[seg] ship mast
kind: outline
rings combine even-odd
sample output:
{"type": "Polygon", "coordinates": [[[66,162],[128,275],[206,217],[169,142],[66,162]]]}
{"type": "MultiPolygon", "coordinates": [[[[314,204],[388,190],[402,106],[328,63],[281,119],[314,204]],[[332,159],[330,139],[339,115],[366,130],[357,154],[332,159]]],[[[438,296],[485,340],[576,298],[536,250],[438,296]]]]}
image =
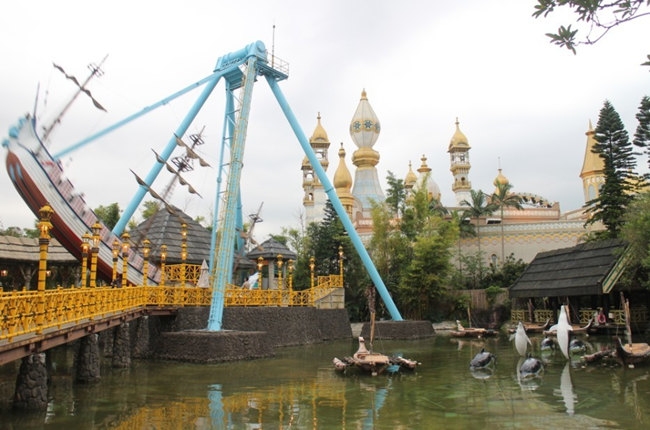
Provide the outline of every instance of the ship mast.
{"type": "Polygon", "coordinates": [[[76,99],[82,92],[88,95],[91,99],[94,105],[99,109],[106,111],[106,110],[92,95],[90,91],[86,89],[86,86],[94,76],[102,77],[103,73],[101,67],[109,55],[107,54],[98,65],[93,63],[89,64],[90,74],[82,84],[79,84],[78,80],[72,75],[68,75],[62,67],[54,63],[53,66],[58,70],[65,75],[66,78],[72,81],[77,85],[78,89],[71,99],[65,106],[49,127],[46,127],[41,141],[45,142],[56,125],[59,124],[63,116],[67,111],[76,99]]]}

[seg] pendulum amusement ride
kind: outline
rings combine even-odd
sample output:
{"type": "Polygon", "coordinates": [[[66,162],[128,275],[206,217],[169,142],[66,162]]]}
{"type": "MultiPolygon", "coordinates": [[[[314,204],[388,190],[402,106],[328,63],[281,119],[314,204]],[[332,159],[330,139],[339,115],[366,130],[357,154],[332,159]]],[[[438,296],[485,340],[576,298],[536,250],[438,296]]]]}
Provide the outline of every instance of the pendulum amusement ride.
{"type": "MultiPolygon", "coordinates": [[[[333,187],[277,83],[288,78],[288,68],[285,62],[268,53],[262,41],[256,41],[239,50],[220,57],[212,73],[203,79],[87,138],[55,154],[50,153],[45,144],[46,136],[39,136],[35,115],[27,115],[9,130],[9,137],[1,144],[8,150],[6,162],[9,175],[16,188],[35,215],[41,206],[50,204],[54,211],[52,222],[59,233],[56,238],[74,255],[79,257],[82,236],[92,229],[101,238],[98,257],[98,270],[110,274],[113,255],[112,244],[122,234],[131,218],[163,168],[220,80],[225,82],[226,95],[222,137],[214,209],[215,217],[212,232],[209,269],[212,276],[212,299],[207,330],[221,331],[226,284],[231,283],[236,241],[244,240],[236,233],[242,229],[240,179],[242,174],[244,151],[254,84],[258,76],[264,77],[321,183],[393,320],[401,322],[402,318],[341,203],[333,187]],[[144,179],[137,178],[140,185],[112,231],[103,225],[67,180],[63,180],[63,171],[60,161],[61,157],[94,141],[202,85],[203,90],[160,154],[156,153],[156,162],[144,179]],[[220,189],[223,177],[226,181],[225,191],[220,189]]],[[[142,278],[143,258],[136,252],[128,256],[129,282],[137,285],[142,278]]],[[[159,270],[149,270],[148,276],[151,283],[157,283],[160,277],[159,270]]],[[[91,75],[78,89],[89,95],[84,86],[92,76],[100,73],[99,67],[91,68],[91,75]]]]}

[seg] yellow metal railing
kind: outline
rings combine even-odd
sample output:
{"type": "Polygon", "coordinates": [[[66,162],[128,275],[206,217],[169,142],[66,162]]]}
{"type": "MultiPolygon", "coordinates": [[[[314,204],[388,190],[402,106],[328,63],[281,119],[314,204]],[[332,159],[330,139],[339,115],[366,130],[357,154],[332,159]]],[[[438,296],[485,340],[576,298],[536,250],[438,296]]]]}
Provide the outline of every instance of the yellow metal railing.
{"type": "MultiPolygon", "coordinates": [[[[538,309],[533,311],[534,320],[538,323],[544,323],[548,320],[553,323],[555,319],[553,310],[538,309]]],[[[511,321],[520,321],[530,323],[530,314],[528,310],[524,309],[511,309],[511,321]]]]}
{"type": "Polygon", "coordinates": [[[183,269],[185,272],[185,276],[184,276],[186,284],[197,285],[201,272],[201,265],[186,264],[165,265],[165,275],[166,283],[171,284],[178,284],[182,283],[183,275],[183,269]]]}
{"type": "MultiPolygon", "coordinates": [[[[82,322],[94,320],[150,307],[210,306],[213,292],[210,288],[200,288],[192,286],[133,286],[135,287],[117,288],[108,287],[60,288],[42,291],[34,290],[0,292],[0,341],[11,341],[17,337],[32,334],[41,334],[46,331],[59,329],[82,322]]],[[[337,288],[341,288],[339,275],[318,277],[319,284],[312,289],[304,290],[258,290],[248,290],[230,284],[225,293],[225,306],[314,306],[315,301],[337,288]]]]}

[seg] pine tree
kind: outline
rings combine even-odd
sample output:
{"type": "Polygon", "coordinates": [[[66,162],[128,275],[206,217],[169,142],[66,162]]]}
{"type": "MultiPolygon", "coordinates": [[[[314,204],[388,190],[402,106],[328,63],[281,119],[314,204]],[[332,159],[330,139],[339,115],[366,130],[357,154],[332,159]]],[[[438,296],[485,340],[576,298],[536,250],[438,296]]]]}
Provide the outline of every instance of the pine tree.
{"type": "MultiPolygon", "coordinates": [[[[644,96],[641,101],[637,115],[638,125],[633,140],[633,144],[639,147],[644,148],[644,152],[646,155],[650,155],[650,97],[644,96]]],[[[650,167],[650,157],[648,163],[650,167]]]]}
{"type": "Polygon", "coordinates": [[[404,184],[404,180],[396,178],[393,173],[389,171],[387,177],[387,182],[388,186],[387,193],[386,202],[393,212],[395,216],[400,217],[404,210],[406,195],[406,189],[404,184]]]}
{"type": "Polygon", "coordinates": [[[342,247],[344,264],[344,282],[346,307],[352,321],[361,321],[367,319],[367,304],[364,294],[365,288],[371,284],[366,270],[332,203],[328,199],[324,209],[324,216],[322,222],[309,224],[307,231],[308,242],[306,255],[299,259],[299,265],[305,270],[309,270],[309,258],[314,257],[315,266],[314,277],[339,273],[339,247],[342,247]]]}
{"type": "Polygon", "coordinates": [[[593,151],[603,159],[605,180],[597,198],[587,202],[587,212],[591,215],[586,225],[600,221],[605,225],[606,231],[598,236],[604,238],[615,238],[619,237],[625,211],[633,199],[637,188],[634,172],[636,161],[630,140],[619,115],[609,101],[605,101],[600,113],[594,136],[596,142],[593,151]]]}

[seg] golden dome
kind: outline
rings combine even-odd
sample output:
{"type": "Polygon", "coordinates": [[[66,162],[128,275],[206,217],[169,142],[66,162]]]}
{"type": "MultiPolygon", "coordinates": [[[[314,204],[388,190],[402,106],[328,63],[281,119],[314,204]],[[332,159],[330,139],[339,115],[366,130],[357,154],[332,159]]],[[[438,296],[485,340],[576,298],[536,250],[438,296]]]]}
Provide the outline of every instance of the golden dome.
{"type": "Polygon", "coordinates": [[[413,172],[411,163],[409,160],[409,169],[404,181],[404,184],[406,188],[413,188],[413,187],[417,182],[417,177],[415,173],[413,172]]]}
{"type": "Polygon", "coordinates": [[[329,143],[328,135],[327,134],[324,128],[322,127],[321,122],[321,118],[320,111],[317,116],[317,124],[312,135],[310,139],[310,143],[314,143],[318,141],[326,142],[329,143]]]}
{"type": "Polygon", "coordinates": [[[441,196],[441,192],[439,187],[432,177],[431,173],[432,169],[426,164],[427,158],[425,155],[422,155],[421,160],[422,164],[417,170],[419,173],[419,177],[413,189],[418,189],[420,185],[423,185],[427,191],[428,196],[429,200],[434,199],[440,202],[441,196]]]}
{"type": "Polygon", "coordinates": [[[456,118],[455,126],[456,124],[456,130],[450,141],[448,152],[453,150],[462,148],[465,149],[470,149],[467,137],[460,131],[458,118],[456,118]]]}
{"type": "Polygon", "coordinates": [[[503,169],[499,168],[497,177],[494,179],[493,183],[495,186],[495,187],[501,184],[504,185],[505,185],[509,184],[509,180],[502,174],[502,170],[503,169]]]}
{"type": "Polygon", "coordinates": [[[338,193],[339,190],[348,191],[348,193],[352,186],[352,177],[350,172],[346,165],[345,161],[345,157],[346,153],[343,147],[343,143],[341,143],[341,147],[338,152],[339,158],[339,164],[335,172],[333,180],[333,184],[338,193]]]}

